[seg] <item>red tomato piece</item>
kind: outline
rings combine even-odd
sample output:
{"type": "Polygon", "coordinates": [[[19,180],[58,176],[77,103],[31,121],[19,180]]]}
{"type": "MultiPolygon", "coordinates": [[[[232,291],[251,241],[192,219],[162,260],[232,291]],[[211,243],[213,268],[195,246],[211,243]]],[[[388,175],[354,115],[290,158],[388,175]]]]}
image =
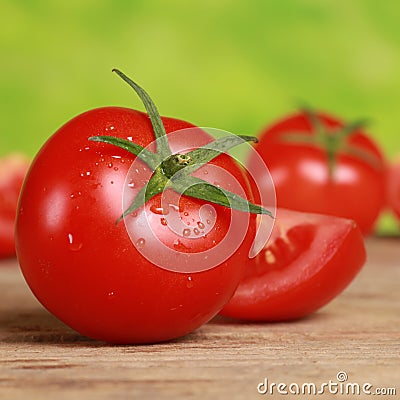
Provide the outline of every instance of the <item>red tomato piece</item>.
{"type": "MultiPolygon", "coordinates": [[[[346,138],[344,144],[352,148],[347,151],[340,145],[336,151],[335,163],[332,174],[330,174],[328,155],[324,144],[318,145],[307,143],[308,139],[316,135],[315,128],[310,120],[310,116],[303,112],[288,117],[263,130],[260,135],[260,140],[256,147],[257,151],[263,159],[268,167],[275,185],[277,200],[277,206],[300,211],[327,214],[355,220],[364,234],[369,234],[373,229],[377,219],[385,203],[385,165],[383,157],[377,145],[363,132],[358,129],[346,138]]],[[[343,122],[336,118],[319,112],[316,116],[324,130],[335,135],[333,131],[345,126],[343,122]]],[[[263,171],[255,177],[262,191],[263,171]]],[[[248,161],[249,167],[254,161],[253,154],[248,161]]]]}
{"type": "MultiPolygon", "coordinates": [[[[122,198],[126,176],[136,157],[125,150],[108,144],[88,141],[91,136],[110,135],[132,141],[144,147],[154,141],[154,132],[147,114],[126,108],[106,107],[89,111],[70,120],[51,137],[36,156],[22,191],[16,229],[17,252],[22,271],[32,291],[43,305],[58,318],[82,334],[95,339],[115,343],[147,343],[165,341],[189,333],[216,315],[233,294],[239,282],[256,231],[256,216],[250,214],[247,234],[243,242],[231,257],[214,268],[196,273],[173,272],[153,264],[141,254],[133,244],[123,221],[116,223],[123,211],[122,198]]],[[[160,205],[160,195],[155,195],[137,213],[146,213],[151,227],[168,247],[190,252],[195,250],[204,251],[220,242],[226,233],[232,216],[236,211],[213,204],[216,213],[214,227],[207,235],[186,241],[168,229],[160,205]]],[[[198,220],[200,210],[207,202],[182,195],[179,206],[181,218],[195,224],[198,220]]],[[[211,163],[234,176],[248,194],[247,181],[241,170],[231,157],[224,154],[214,159],[211,163]]],[[[167,134],[181,129],[193,127],[190,123],[170,118],[162,118],[167,134]]],[[[196,140],[207,144],[213,138],[205,134],[196,136],[196,140]]],[[[171,142],[175,152],[187,144],[171,142]]],[[[218,178],[211,171],[206,175],[211,182],[218,178]]],[[[137,246],[149,246],[143,239],[137,246]]],[[[135,182],[134,189],[140,189],[139,182],[135,182]]],[[[156,254],[158,247],[151,249],[156,254]]]]}
{"type": "Polygon", "coordinates": [[[23,154],[10,154],[0,160],[0,258],[15,256],[14,227],[17,207],[18,199],[23,181],[29,166],[29,160],[23,154]]]}
{"type": "Polygon", "coordinates": [[[276,222],[270,240],[261,252],[254,258],[248,261],[245,274],[233,297],[220,313],[223,315],[245,320],[260,321],[285,321],[303,317],[321,308],[343,291],[357,274],[365,261],[366,255],[362,234],[356,224],[350,220],[318,214],[309,214],[282,209],[278,209],[276,222]]]}

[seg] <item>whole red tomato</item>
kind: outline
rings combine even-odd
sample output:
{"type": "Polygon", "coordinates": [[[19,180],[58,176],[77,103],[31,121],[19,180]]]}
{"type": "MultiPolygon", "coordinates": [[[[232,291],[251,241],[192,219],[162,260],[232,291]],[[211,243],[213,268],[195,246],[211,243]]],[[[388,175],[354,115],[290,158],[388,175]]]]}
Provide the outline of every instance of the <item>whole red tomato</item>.
{"type": "Polygon", "coordinates": [[[387,187],[388,205],[397,217],[400,220],[400,158],[398,158],[388,169],[387,187]]]}
{"type": "Polygon", "coordinates": [[[14,232],[14,228],[17,206],[18,199],[22,184],[29,166],[29,160],[24,155],[15,153],[17,154],[11,154],[0,159],[0,258],[14,256],[15,254],[14,232]]]}
{"type": "Polygon", "coordinates": [[[308,214],[278,208],[276,220],[270,240],[256,257],[248,260],[245,274],[234,296],[224,308],[220,314],[244,320],[263,321],[284,321],[303,317],[319,309],[338,295],[351,282],[365,262],[366,256],[362,233],[353,221],[336,217],[318,214],[308,214]]]}
{"type": "MultiPolygon", "coordinates": [[[[203,271],[183,272],[174,269],[184,255],[201,252],[205,264],[208,252],[220,243],[230,228],[231,217],[245,214],[213,203],[213,227],[204,234],[209,220],[201,215],[210,202],[184,195],[172,207],[186,227],[182,236],[170,229],[167,216],[173,211],[162,203],[160,194],[154,195],[122,221],[116,222],[126,209],[122,198],[127,192],[137,195],[151,175],[142,162],[133,167],[136,172],[143,168],[144,173],[136,181],[126,180],[137,157],[122,148],[106,143],[88,140],[109,135],[145,147],[154,141],[154,131],[148,115],[131,109],[116,107],[106,107],[92,110],[75,117],[58,130],[45,144],[33,162],[22,191],[16,227],[17,252],[22,271],[31,289],[43,305],[57,317],[82,334],[96,339],[114,343],[146,343],[164,341],[187,334],[212,318],[232,296],[241,276],[255,234],[256,218],[254,214],[246,214],[245,236],[233,255],[216,266],[203,271]],[[166,268],[153,263],[138,250],[148,248],[151,256],[160,253],[160,244],[176,250],[176,256],[166,268]],[[146,239],[150,229],[160,240],[151,242],[146,239]],[[140,221],[137,225],[130,226],[132,221],[140,221]],[[145,218],[148,225],[141,223],[145,218]]],[[[238,165],[227,154],[221,154],[195,172],[209,182],[225,185],[224,174],[217,171],[227,172],[239,182],[244,192],[250,196],[247,180],[238,165]]],[[[172,135],[172,132],[194,127],[189,123],[171,118],[161,118],[174,153],[187,149],[189,143],[200,146],[210,142],[212,138],[198,128],[195,134],[172,135]]],[[[186,271],[192,268],[189,260],[186,271]]]]}
{"type": "MultiPolygon", "coordinates": [[[[263,130],[256,148],[268,167],[275,184],[277,200],[277,206],[301,211],[334,215],[355,220],[364,234],[371,232],[385,202],[385,167],[383,157],[378,147],[357,125],[347,126],[340,120],[324,113],[301,112],[287,117],[263,130]]],[[[262,190],[263,170],[255,177],[262,190]]],[[[248,161],[249,168],[254,161],[254,153],[248,161]]]]}

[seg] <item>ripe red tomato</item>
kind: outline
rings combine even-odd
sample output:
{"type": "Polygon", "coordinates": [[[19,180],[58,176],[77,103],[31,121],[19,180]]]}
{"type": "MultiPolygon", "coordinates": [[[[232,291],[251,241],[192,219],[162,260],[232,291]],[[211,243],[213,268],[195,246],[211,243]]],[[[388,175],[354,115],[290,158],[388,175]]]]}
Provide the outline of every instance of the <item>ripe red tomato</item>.
{"type": "MultiPolygon", "coordinates": [[[[331,116],[321,113],[314,115],[325,134],[317,136],[316,129],[306,111],[288,117],[263,130],[256,148],[268,167],[275,184],[277,200],[277,206],[302,211],[334,215],[355,220],[364,234],[371,232],[385,202],[384,178],[385,170],[383,156],[375,143],[364,133],[358,129],[350,135],[343,135],[343,142],[335,141],[342,134],[337,131],[345,126],[343,122],[331,116]],[[329,146],[335,155],[332,173],[330,173],[330,161],[327,150],[329,146]],[[310,144],[312,140],[320,142],[310,144]]],[[[263,170],[255,178],[261,185],[262,191],[263,170]]],[[[249,167],[254,162],[253,153],[248,161],[249,167]]]]}
{"type": "Polygon", "coordinates": [[[400,158],[395,162],[388,168],[387,189],[387,197],[388,205],[397,217],[400,220],[400,158]]]}
{"type": "MultiPolygon", "coordinates": [[[[255,234],[256,216],[247,214],[248,222],[247,234],[237,250],[231,257],[214,268],[199,272],[187,273],[171,271],[153,264],[141,254],[133,244],[123,221],[115,222],[125,210],[122,203],[123,192],[127,190],[137,193],[144,182],[125,182],[129,170],[136,157],[125,150],[108,144],[88,141],[89,136],[111,135],[146,146],[154,141],[154,132],[147,114],[126,108],[106,107],[89,111],[74,118],[58,130],[47,142],[36,157],[25,182],[21,196],[16,229],[17,255],[24,275],[30,287],[41,303],[57,317],[82,334],[95,339],[116,343],[144,343],[164,341],[187,334],[212,318],[232,296],[241,276],[255,234]]],[[[182,238],[167,227],[159,194],[125,219],[147,217],[151,228],[165,245],[185,253],[210,249],[221,241],[226,234],[234,214],[239,212],[214,204],[214,227],[205,236],[182,238]]],[[[222,154],[209,163],[217,167],[210,169],[208,164],[196,171],[212,184],[221,179],[216,170],[228,171],[240,184],[248,195],[247,182],[241,170],[229,156],[222,154]]],[[[180,218],[195,227],[200,226],[201,209],[208,202],[190,197],[181,196],[179,206],[180,218]]],[[[170,143],[174,151],[187,147],[188,141],[197,146],[210,142],[212,138],[200,130],[194,137],[183,136],[183,143],[174,138],[170,143]]],[[[170,118],[162,118],[169,138],[171,132],[194,126],[186,122],[170,118]]],[[[149,246],[152,253],[160,251],[157,246],[138,239],[137,246],[149,246]]]]}
{"type": "Polygon", "coordinates": [[[23,180],[29,167],[29,161],[23,154],[10,154],[0,160],[0,258],[15,256],[14,228],[17,206],[18,199],[23,180]]]}
{"type": "Polygon", "coordinates": [[[282,321],[300,318],[313,312],[325,305],[342,291],[351,282],[365,262],[366,256],[362,234],[354,222],[350,220],[319,214],[309,214],[282,209],[278,209],[276,222],[270,240],[261,252],[254,258],[248,260],[245,274],[233,297],[220,313],[227,316],[245,320],[262,321],[282,321]]]}

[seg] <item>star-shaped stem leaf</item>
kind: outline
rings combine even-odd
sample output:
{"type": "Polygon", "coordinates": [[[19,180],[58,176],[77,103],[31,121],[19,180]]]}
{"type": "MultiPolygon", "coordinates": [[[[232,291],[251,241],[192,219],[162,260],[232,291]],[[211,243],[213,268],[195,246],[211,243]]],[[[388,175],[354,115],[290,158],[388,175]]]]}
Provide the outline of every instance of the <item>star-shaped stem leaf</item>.
{"type": "Polygon", "coordinates": [[[109,136],[93,136],[89,140],[106,143],[125,149],[133,154],[150,167],[153,173],[149,181],[138,193],[131,204],[117,222],[144,205],[148,200],[167,189],[172,189],[181,194],[249,213],[266,214],[272,217],[272,213],[261,206],[253,204],[246,199],[221,187],[217,187],[201,179],[194,177],[190,174],[222,154],[236,146],[246,142],[256,142],[258,138],[241,135],[231,135],[215,140],[208,144],[183,154],[172,154],[168,139],[163,123],[156,107],[149,95],[137,84],[119,70],[113,69],[117,74],[134,89],[142,101],[147,111],[153,127],[156,144],[156,154],[133,142],[120,138],[109,136]]]}

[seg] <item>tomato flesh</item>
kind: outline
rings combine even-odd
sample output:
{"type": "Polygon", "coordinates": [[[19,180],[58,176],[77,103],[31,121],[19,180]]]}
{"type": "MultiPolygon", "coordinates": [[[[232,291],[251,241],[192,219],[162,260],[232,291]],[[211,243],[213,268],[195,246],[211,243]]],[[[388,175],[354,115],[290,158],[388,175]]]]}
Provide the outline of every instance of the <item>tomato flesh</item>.
{"type": "Polygon", "coordinates": [[[264,321],[284,321],[303,317],[321,308],[343,291],[360,270],[366,259],[365,249],[362,235],[356,224],[350,220],[318,214],[309,214],[278,208],[276,222],[270,240],[261,252],[254,258],[248,261],[245,274],[233,297],[220,313],[223,315],[245,320],[264,321]]]}

